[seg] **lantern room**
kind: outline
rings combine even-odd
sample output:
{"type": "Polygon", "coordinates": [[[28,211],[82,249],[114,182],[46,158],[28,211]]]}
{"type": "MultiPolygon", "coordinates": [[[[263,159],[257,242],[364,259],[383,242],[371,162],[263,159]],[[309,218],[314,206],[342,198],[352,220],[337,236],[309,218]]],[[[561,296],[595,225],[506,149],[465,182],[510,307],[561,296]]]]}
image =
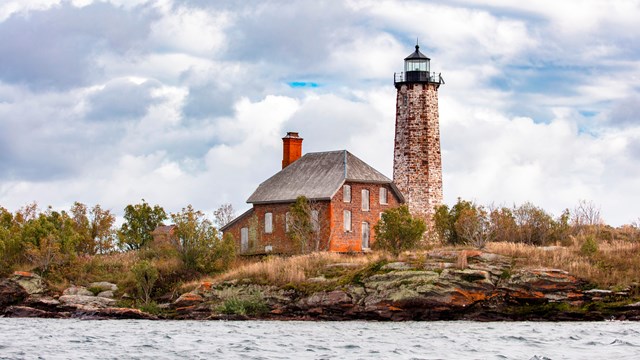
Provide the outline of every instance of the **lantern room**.
{"type": "Polygon", "coordinates": [[[440,74],[432,73],[430,67],[430,58],[429,58],[419,51],[419,45],[416,44],[414,52],[404,59],[404,71],[400,73],[394,73],[394,83],[396,87],[402,86],[402,84],[411,83],[432,83],[438,86],[445,83],[440,74]]]}
{"type": "Polygon", "coordinates": [[[415,50],[412,54],[405,58],[405,64],[404,69],[405,73],[417,71],[424,72],[430,72],[430,59],[419,51],[419,45],[415,45],[415,50]]]}

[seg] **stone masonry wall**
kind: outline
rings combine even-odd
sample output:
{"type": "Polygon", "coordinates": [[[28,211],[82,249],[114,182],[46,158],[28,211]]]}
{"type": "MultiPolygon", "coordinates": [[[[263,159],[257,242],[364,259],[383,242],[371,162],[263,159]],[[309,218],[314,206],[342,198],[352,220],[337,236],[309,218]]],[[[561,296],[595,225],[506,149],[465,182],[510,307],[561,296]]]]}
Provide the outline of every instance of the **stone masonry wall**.
{"type": "Polygon", "coordinates": [[[394,149],[394,167],[393,180],[404,196],[410,210],[414,216],[422,216],[431,226],[431,217],[434,211],[434,207],[442,204],[442,173],[437,89],[439,84],[431,83],[406,83],[398,86],[397,96],[395,142],[394,149]]]}

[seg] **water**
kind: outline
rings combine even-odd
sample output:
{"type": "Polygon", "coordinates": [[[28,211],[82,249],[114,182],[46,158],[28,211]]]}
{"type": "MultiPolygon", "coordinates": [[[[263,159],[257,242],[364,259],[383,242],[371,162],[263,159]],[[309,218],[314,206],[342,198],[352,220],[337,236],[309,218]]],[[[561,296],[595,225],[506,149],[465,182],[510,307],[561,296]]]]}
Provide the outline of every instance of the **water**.
{"type": "Polygon", "coordinates": [[[391,323],[369,322],[292,322],[258,321],[235,322],[217,321],[155,321],[127,320],[92,321],[48,319],[18,319],[0,318],[0,359],[173,359],[177,358],[200,359],[416,359],[640,359],[640,323],[626,322],[543,323],[523,322],[482,323],[478,322],[413,322],[391,323]]]}

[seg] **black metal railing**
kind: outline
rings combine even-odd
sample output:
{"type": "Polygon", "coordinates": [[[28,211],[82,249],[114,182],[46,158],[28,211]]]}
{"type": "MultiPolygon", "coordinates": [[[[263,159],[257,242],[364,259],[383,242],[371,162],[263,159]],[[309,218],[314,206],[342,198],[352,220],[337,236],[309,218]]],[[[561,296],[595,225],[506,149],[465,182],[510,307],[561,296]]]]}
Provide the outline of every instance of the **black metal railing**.
{"type": "Polygon", "coordinates": [[[433,83],[444,84],[444,81],[440,73],[436,74],[435,72],[430,73],[425,71],[410,71],[408,72],[394,73],[394,83],[413,82],[426,82],[433,83]]]}

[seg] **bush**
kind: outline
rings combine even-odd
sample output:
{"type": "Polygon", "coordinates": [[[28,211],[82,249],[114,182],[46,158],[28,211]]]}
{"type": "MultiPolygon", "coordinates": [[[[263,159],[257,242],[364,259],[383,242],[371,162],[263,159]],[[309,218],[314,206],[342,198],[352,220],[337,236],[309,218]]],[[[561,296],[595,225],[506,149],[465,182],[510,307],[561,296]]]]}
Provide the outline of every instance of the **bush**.
{"type": "Polygon", "coordinates": [[[260,293],[255,293],[248,297],[231,297],[225,300],[222,305],[217,308],[217,311],[223,314],[232,315],[255,316],[263,314],[269,311],[269,308],[260,293]]]}
{"type": "Polygon", "coordinates": [[[400,252],[416,248],[423,236],[426,230],[426,224],[422,219],[413,217],[410,213],[406,204],[399,207],[387,210],[382,213],[381,220],[375,225],[374,229],[376,236],[376,240],[374,244],[374,248],[390,251],[397,256],[400,252]]]}
{"type": "Polygon", "coordinates": [[[462,213],[466,210],[471,210],[475,209],[474,203],[458,198],[457,202],[451,209],[446,205],[442,205],[436,208],[433,218],[434,220],[434,226],[436,233],[442,242],[454,245],[458,244],[462,244],[465,242],[459,234],[456,228],[456,225],[462,213]]]}
{"type": "Polygon", "coordinates": [[[133,266],[132,271],[135,277],[140,298],[145,304],[149,304],[151,300],[151,296],[153,288],[158,278],[158,271],[148,260],[144,260],[140,262],[133,266]]]}
{"type": "Polygon", "coordinates": [[[590,235],[586,237],[585,241],[581,247],[580,251],[583,255],[587,256],[591,256],[595,255],[598,251],[598,245],[594,237],[595,236],[590,235]]]}

